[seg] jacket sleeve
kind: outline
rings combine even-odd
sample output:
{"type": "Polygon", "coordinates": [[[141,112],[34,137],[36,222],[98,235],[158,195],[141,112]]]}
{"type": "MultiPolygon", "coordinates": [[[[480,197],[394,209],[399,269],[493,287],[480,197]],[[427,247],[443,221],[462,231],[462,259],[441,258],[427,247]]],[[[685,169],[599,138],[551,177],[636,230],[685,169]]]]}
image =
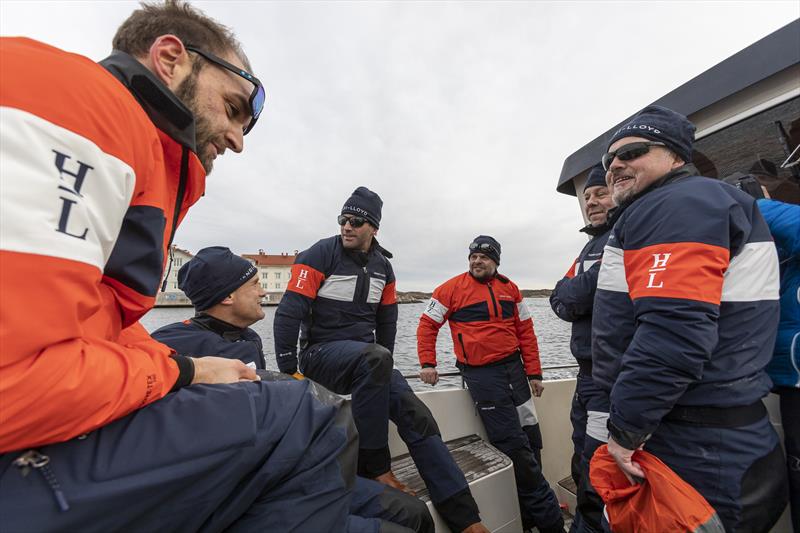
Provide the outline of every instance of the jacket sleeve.
{"type": "Polygon", "coordinates": [[[417,338],[418,344],[417,351],[419,360],[422,367],[433,367],[437,366],[436,355],[436,343],[439,331],[451,313],[450,307],[451,303],[444,286],[440,286],[435,289],[430,300],[421,316],[417,331],[417,338]]]}
{"type": "MultiPolygon", "coordinates": [[[[551,307],[557,316],[563,320],[571,322],[591,314],[595,295],[600,267],[599,261],[580,274],[566,276],[557,283],[550,297],[551,307]]],[[[572,274],[575,270],[571,270],[568,274],[572,274]]]]}
{"type": "Polygon", "coordinates": [[[276,312],[273,327],[276,357],[279,370],[285,373],[292,374],[297,371],[297,344],[302,320],[310,313],[312,304],[317,297],[317,293],[325,278],[324,271],[324,258],[318,242],[314,247],[299,254],[293,264],[289,283],[276,312]]]}
{"type": "Polygon", "coordinates": [[[542,379],[542,372],[539,354],[538,342],[534,329],[532,317],[516,285],[514,289],[516,293],[515,299],[516,305],[514,316],[516,334],[519,341],[521,354],[526,374],[529,379],[542,379]]]}
{"type": "Polygon", "coordinates": [[[622,356],[620,372],[612,388],[609,427],[610,434],[623,446],[633,449],[646,440],[691,384],[702,379],[704,369],[718,341],[718,319],[725,273],[729,268],[732,236],[749,234],[751,228],[741,206],[736,203],[710,202],[685,196],[668,198],[645,214],[641,208],[635,221],[629,219],[620,238],[624,260],[618,263],[624,272],[637,326],[631,342],[622,356]],[[669,227],[657,222],[667,219],[671,221],[669,227]]]}
{"type": "Polygon", "coordinates": [[[395,343],[397,328],[398,313],[396,287],[396,281],[391,264],[387,261],[387,280],[383,290],[381,298],[376,315],[376,342],[393,352],[395,343]]]}

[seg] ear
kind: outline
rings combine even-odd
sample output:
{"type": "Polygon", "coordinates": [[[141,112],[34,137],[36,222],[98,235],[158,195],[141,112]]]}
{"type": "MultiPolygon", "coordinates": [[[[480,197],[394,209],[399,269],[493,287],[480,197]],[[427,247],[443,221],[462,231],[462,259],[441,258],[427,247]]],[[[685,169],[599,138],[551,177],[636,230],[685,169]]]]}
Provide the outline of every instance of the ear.
{"type": "Polygon", "coordinates": [[[233,297],[233,295],[229,295],[218,304],[216,305],[232,305],[234,300],[233,297]]]}
{"type": "Polygon", "coordinates": [[[673,154],[674,160],[671,167],[673,169],[675,169],[686,164],[686,162],[682,160],[682,158],[676,154],[673,154]]]}
{"type": "Polygon", "coordinates": [[[180,84],[191,74],[192,62],[184,45],[178,37],[169,34],[160,36],[154,41],[149,50],[145,64],[170,90],[175,91],[180,84]]]}

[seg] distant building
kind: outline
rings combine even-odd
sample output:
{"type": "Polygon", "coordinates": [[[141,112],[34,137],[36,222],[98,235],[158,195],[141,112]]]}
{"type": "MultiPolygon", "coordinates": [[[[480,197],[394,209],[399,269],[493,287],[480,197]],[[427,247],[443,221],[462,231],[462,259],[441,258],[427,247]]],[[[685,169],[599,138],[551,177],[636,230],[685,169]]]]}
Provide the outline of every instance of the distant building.
{"type": "Polygon", "coordinates": [[[297,250],[292,254],[286,253],[282,253],[278,255],[270,255],[265,253],[263,249],[257,254],[242,254],[243,257],[256,265],[259,271],[258,274],[262,288],[268,292],[264,298],[263,303],[270,305],[277,305],[280,301],[287,287],[291,274],[291,268],[297,254],[297,250]]]}
{"type": "Polygon", "coordinates": [[[162,292],[160,286],[156,298],[155,306],[192,306],[191,302],[185,294],[178,287],[178,272],[183,265],[190,260],[194,256],[189,252],[179,248],[175,245],[172,245],[171,250],[172,259],[167,261],[168,273],[166,279],[166,286],[162,284],[164,291],[162,292]]]}

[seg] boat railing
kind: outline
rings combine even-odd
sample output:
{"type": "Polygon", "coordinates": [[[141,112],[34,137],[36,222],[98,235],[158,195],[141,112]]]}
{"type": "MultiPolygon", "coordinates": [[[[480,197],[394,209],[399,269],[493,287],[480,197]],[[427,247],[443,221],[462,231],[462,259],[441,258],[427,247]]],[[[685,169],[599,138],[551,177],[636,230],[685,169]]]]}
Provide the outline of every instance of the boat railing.
{"type": "MultiPolygon", "coordinates": [[[[554,365],[541,367],[543,371],[556,370],[560,370],[577,369],[579,366],[576,364],[568,364],[564,365],[554,365]]],[[[461,377],[461,371],[452,371],[450,372],[442,372],[438,373],[439,378],[446,377],[461,377]]],[[[420,377],[419,373],[415,373],[411,374],[403,374],[403,377],[407,379],[415,379],[419,381],[420,377]]],[[[462,388],[466,387],[462,378],[462,388]]]]}

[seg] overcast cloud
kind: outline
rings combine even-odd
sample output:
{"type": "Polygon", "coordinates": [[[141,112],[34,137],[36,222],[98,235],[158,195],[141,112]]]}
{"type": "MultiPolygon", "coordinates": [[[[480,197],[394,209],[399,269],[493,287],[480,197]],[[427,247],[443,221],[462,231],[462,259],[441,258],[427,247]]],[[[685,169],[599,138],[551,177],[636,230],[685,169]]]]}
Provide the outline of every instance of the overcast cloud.
{"type": "MultiPolygon", "coordinates": [[[[355,186],[365,185],[382,195],[384,206],[379,240],[393,254],[399,290],[427,290],[466,269],[467,245],[476,234],[493,234],[503,245],[501,270],[524,288],[550,288],[562,276],[586,240],[576,231],[584,224],[575,198],[554,191],[564,158],[629,115],[717,63],[800,16],[797,0],[785,1],[709,2],[193,2],[197,7],[234,29],[268,93],[267,107],[253,132],[245,138],[245,152],[218,158],[205,195],[179,229],[175,243],[194,252],[208,245],[227,245],[240,254],[264,249],[269,253],[299,251],[339,230],[334,218],[355,186]]],[[[114,30],[136,6],[134,2],[0,2],[0,34],[27,35],[98,60],[108,55],[114,30]]]]}

